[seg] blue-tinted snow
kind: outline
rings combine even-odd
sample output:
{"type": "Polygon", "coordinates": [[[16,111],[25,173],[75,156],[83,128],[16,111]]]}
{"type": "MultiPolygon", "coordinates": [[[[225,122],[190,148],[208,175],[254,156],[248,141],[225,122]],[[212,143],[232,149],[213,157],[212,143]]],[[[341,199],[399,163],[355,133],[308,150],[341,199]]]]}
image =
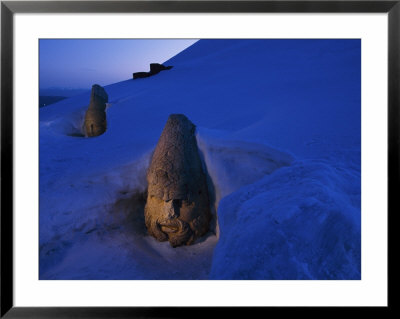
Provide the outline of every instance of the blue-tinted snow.
{"type": "Polygon", "coordinates": [[[84,94],[70,98],[40,110],[40,279],[360,279],[360,153],[361,119],[360,86],[361,42],[357,40],[201,40],[165,63],[175,67],[149,78],[119,82],[105,87],[110,101],[107,111],[108,131],[101,136],[93,138],[79,137],[90,94],[84,94]],[[170,113],[185,113],[197,126],[198,144],[206,164],[218,219],[207,236],[192,246],[171,248],[168,243],[160,243],[147,235],[143,223],[141,194],[146,190],[145,173],[153,150],[170,113]]]}
{"type": "Polygon", "coordinates": [[[238,191],[222,199],[219,206],[219,224],[221,232],[220,239],[215,250],[211,273],[211,279],[360,279],[360,211],[359,174],[355,171],[350,171],[338,164],[329,163],[321,160],[303,160],[276,171],[253,184],[243,187],[238,191]]]}

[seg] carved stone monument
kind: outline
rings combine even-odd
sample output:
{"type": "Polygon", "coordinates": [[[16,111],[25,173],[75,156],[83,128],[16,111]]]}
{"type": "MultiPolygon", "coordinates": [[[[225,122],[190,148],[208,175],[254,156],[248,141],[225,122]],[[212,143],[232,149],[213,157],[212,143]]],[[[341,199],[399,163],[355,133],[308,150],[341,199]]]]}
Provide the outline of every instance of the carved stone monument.
{"type": "Polygon", "coordinates": [[[108,103],[108,96],[103,87],[96,84],[92,86],[90,103],[85,116],[84,126],[85,130],[85,136],[90,137],[97,136],[103,134],[106,130],[107,125],[106,120],[106,115],[105,111],[106,107],[106,103],[108,103]]]}
{"type": "Polygon", "coordinates": [[[202,165],[195,136],[195,125],[185,116],[181,114],[171,114],[168,119],[155,150],[147,173],[148,189],[148,195],[145,210],[145,223],[149,233],[160,241],[168,240],[173,247],[192,244],[195,240],[208,232],[211,218],[210,204],[205,172],[202,165]]]}

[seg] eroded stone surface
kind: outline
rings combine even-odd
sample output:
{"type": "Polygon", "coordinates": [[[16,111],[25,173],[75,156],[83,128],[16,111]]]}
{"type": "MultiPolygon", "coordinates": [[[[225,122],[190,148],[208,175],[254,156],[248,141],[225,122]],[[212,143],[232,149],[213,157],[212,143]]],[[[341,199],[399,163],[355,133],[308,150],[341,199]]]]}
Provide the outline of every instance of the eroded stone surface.
{"type": "Polygon", "coordinates": [[[208,231],[211,217],[209,196],[207,186],[206,177],[199,154],[195,134],[195,125],[182,114],[172,114],[168,119],[155,150],[147,173],[148,189],[148,195],[145,210],[145,222],[149,233],[160,241],[169,241],[172,246],[189,245],[208,231]]]}
{"type": "Polygon", "coordinates": [[[85,132],[85,136],[92,137],[97,136],[103,134],[106,130],[107,125],[106,120],[106,115],[105,111],[108,100],[108,96],[103,87],[96,84],[92,86],[90,103],[87,111],[85,115],[85,120],[84,124],[85,132]]]}

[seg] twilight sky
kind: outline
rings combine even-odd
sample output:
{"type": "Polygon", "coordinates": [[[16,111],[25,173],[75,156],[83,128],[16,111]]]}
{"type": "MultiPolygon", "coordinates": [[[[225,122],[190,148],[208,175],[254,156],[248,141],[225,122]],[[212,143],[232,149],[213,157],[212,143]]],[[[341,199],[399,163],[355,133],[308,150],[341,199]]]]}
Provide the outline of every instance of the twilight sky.
{"type": "Polygon", "coordinates": [[[149,63],[163,63],[198,40],[143,39],[41,39],[39,43],[39,71],[40,89],[54,87],[90,89],[93,84],[107,85],[132,78],[132,72],[149,71],[149,63]]]}

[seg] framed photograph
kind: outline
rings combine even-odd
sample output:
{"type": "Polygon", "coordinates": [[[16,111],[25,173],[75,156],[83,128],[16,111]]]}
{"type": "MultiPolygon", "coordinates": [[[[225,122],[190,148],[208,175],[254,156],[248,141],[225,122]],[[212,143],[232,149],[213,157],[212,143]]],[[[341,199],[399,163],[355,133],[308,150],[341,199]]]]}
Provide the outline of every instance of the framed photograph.
{"type": "Polygon", "coordinates": [[[1,316],[8,318],[95,318],[188,317],[212,312],[221,316],[229,310],[248,315],[249,311],[306,311],[347,307],[360,311],[374,307],[387,312],[393,304],[389,288],[389,216],[398,210],[399,164],[399,93],[400,1],[28,1],[1,1],[1,150],[1,316]]]}

